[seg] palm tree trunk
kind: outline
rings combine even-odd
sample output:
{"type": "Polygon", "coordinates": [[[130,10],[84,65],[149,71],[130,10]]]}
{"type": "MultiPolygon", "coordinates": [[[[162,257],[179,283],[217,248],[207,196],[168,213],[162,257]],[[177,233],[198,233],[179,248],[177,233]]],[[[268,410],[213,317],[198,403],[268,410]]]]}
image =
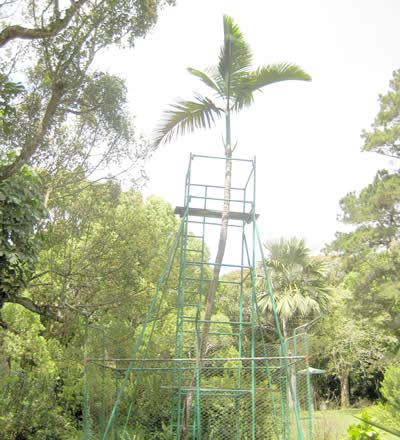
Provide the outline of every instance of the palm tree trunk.
{"type": "Polygon", "coordinates": [[[231,187],[231,177],[232,165],[231,154],[226,158],[225,171],[224,198],[224,203],[222,217],[220,234],[217,254],[214,267],[213,275],[208,295],[203,328],[200,343],[200,358],[205,354],[207,344],[210,325],[210,321],[213,310],[216,292],[218,284],[221,266],[225,252],[228,232],[228,228],[231,187]]]}
{"type": "MultiPolygon", "coordinates": [[[[224,189],[224,201],[222,215],[220,234],[217,253],[212,278],[208,295],[207,301],[198,354],[199,360],[206,354],[207,350],[208,336],[210,328],[210,322],[214,306],[215,298],[218,285],[221,267],[226,247],[228,231],[229,214],[231,193],[232,157],[230,129],[230,113],[228,109],[226,116],[226,138],[225,151],[226,155],[224,189]]],[[[186,397],[183,407],[181,430],[181,440],[187,440],[188,430],[194,395],[194,391],[189,391],[186,397]]],[[[195,371],[192,378],[190,388],[194,387],[196,383],[197,372],[195,371]]]]}
{"type": "Polygon", "coordinates": [[[282,317],[281,319],[282,327],[281,325],[282,330],[283,340],[285,341],[287,338],[287,322],[286,318],[282,317]]]}

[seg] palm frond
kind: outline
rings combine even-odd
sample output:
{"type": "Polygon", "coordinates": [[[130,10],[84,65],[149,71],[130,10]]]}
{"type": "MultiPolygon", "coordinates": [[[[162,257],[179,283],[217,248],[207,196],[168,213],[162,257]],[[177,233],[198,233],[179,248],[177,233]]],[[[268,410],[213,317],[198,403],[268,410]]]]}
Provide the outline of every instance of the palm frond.
{"type": "MultiPolygon", "coordinates": [[[[304,240],[293,237],[289,239],[281,239],[276,242],[269,242],[264,245],[269,252],[269,259],[264,261],[270,272],[270,278],[274,287],[272,293],[279,318],[286,324],[297,317],[304,317],[324,313],[328,310],[332,296],[331,291],[326,285],[326,279],[324,275],[324,266],[321,262],[310,257],[308,249],[304,240]]],[[[261,311],[269,317],[273,309],[271,298],[267,291],[267,286],[262,276],[257,281],[257,294],[261,311]]]]}
{"type": "Polygon", "coordinates": [[[216,118],[220,117],[224,110],[218,107],[208,98],[196,95],[196,101],[180,101],[173,105],[171,110],[165,112],[163,120],[156,132],[156,137],[152,145],[156,148],[163,142],[169,142],[175,136],[182,135],[187,132],[191,132],[198,128],[209,128],[215,123],[216,118]]]}
{"type": "Polygon", "coordinates": [[[206,73],[202,71],[192,68],[189,67],[187,70],[193,75],[199,78],[205,84],[209,87],[212,88],[219,96],[221,93],[221,91],[217,83],[206,73]]]}
{"type": "Polygon", "coordinates": [[[305,72],[301,68],[296,65],[284,63],[263,66],[252,72],[251,72],[246,76],[242,74],[241,82],[238,82],[233,90],[233,94],[235,95],[234,108],[237,111],[251,104],[253,100],[252,96],[255,91],[259,90],[268,85],[283,81],[294,80],[311,81],[311,76],[305,72]]]}
{"type": "Polygon", "coordinates": [[[250,49],[244,38],[238,26],[234,23],[232,18],[226,15],[223,17],[224,29],[224,42],[220,51],[218,67],[219,79],[225,86],[225,95],[229,97],[232,81],[238,81],[236,77],[247,71],[251,67],[252,55],[250,49]]]}
{"type": "Polygon", "coordinates": [[[277,64],[272,64],[264,66],[259,68],[251,74],[254,84],[257,89],[269,84],[281,81],[292,80],[296,80],[311,81],[311,76],[298,66],[293,64],[285,63],[281,63],[277,64]]]}
{"type": "Polygon", "coordinates": [[[286,321],[294,314],[296,310],[295,305],[294,305],[292,296],[286,292],[283,292],[280,298],[280,300],[276,305],[276,309],[278,316],[286,321]]]}

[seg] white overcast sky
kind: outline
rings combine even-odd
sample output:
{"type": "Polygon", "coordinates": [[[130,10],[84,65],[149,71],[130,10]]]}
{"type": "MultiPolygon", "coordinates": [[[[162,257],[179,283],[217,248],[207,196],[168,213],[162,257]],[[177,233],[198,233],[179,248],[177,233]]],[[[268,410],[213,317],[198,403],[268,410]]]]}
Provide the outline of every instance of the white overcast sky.
{"type": "MultiPolygon", "coordinates": [[[[263,93],[256,94],[254,106],[235,117],[233,129],[234,138],[238,143],[236,156],[246,158],[257,157],[257,211],[260,215],[259,227],[264,240],[295,236],[304,238],[314,254],[332,240],[336,231],[345,229],[335,220],[339,211],[339,200],[350,191],[358,191],[371,182],[376,171],[387,163],[380,156],[361,152],[361,130],[370,128],[379,108],[378,95],[387,92],[393,70],[400,68],[400,0],[177,0],[177,5],[163,10],[153,31],[131,51],[113,55],[111,70],[123,76],[128,82],[130,100],[137,130],[150,138],[165,109],[178,98],[190,99],[202,85],[185,70],[189,66],[202,70],[216,63],[222,40],[222,15],[231,15],[242,31],[254,54],[254,66],[285,61],[297,64],[314,77],[312,83],[286,82],[266,87],[263,93]]],[[[174,206],[183,204],[184,180],[190,152],[200,154],[223,155],[221,140],[223,126],[218,126],[215,130],[190,134],[158,149],[148,166],[149,182],[144,194],[158,194],[174,206]]],[[[387,164],[395,168],[398,164],[387,164]]]]}

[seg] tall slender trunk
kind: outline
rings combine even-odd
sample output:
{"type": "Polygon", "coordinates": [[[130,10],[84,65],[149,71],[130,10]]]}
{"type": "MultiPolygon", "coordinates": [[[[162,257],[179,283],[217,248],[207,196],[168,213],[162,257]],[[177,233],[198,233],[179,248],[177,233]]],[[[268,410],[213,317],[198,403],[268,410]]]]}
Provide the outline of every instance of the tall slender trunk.
{"type": "Polygon", "coordinates": [[[349,407],[349,379],[350,369],[346,368],[342,372],[340,379],[341,390],[340,395],[340,402],[341,408],[345,408],[349,407]]]}
{"type": "Polygon", "coordinates": [[[282,334],[284,341],[287,339],[287,320],[283,317],[282,316],[281,321],[282,334]]]}
{"type": "Polygon", "coordinates": [[[200,348],[199,353],[201,358],[205,354],[208,340],[208,336],[210,325],[210,321],[213,310],[216,292],[218,285],[220,272],[223,259],[225,253],[228,231],[229,214],[231,191],[231,174],[232,168],[231,151],[230,154],[226,159],[225,170],[224,199],[224,203],[222,215],[221,227],[217,254],[214,267],[212,279],[207,300],[207,304],[205,314],[204,321],[200,343],[200,348]]]}
{"type": "MultiPolygon", "coordinates": [[[[199,360],[206,354],[207,350],[208,336],[210,328],[210,322],[214,306],[215,298],[218,285],[221,267],[226,248],[228,229],[229,216],[231,192],[232,159],[230,124],[230,113],[228,108],[226,115],[226,138],[225,151],[226,157],[225,168],[224,191],[224,199],[221,224],[220,234],[217,253],[212,278],[208,295],[199,347],[199,360]]],[[[184,401],[181,428],[181,440],[187,440],[190,417],[193,404],[194,391],[189,391],[184,401]]],[[[196,370],[192,378],[190,388],[194,387],[196,383],[196,370]]]]}
{"type": "MultiPolygon", "coordinates": [[[[290,366],[289,367],[289,378],[290,384],[288,384],[288,390],[289,408],[292,409],[295,407],[297,396],[297,388],[295,370],[294,365],[290,366]],[[291,385],[291,389],[290,391],[290,387],[291,385]],[[293,393],[291,391],[292,389],[293,393]]],[[[286,341],[287,339],[287,322],[286,318],[282,317],[281,318],[281,327],[283,340],[286,341]]],[[[289,355],[294,355],[294,353],[290,352],[286,353],[289,355]]]]}

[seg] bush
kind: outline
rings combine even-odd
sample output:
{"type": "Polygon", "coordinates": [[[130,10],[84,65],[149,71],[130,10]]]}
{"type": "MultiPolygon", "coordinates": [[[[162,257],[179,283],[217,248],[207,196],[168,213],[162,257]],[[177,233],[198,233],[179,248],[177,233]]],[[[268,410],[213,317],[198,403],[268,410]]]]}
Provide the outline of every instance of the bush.
{"type": "Polygon", "coordinates": [[[386,402],[383,404],[381,403],[370,408],[366,412],[366,417],[369,417],[369,420],[377,426],[385,431],[400,437],[400,422],[399,418],[400,408],[400,366],[392,366],[386,369],[384,379],[382,383],[381,390],[383,396],[386,402]]]}
{"type": "Polygon", "coordinates": [[[1,397],[2,404],[0,408],[0,431],[7,439],[14,440],[70,440],[75,431],[70,420],[66,419],[61,408],[55,404],[54,384],[46,375],[36,376],[23,370],[17,370],[12,374],[1,379],[0,386],[2,390],[1,397]]]}
{"type": "Polygon", "coordinates": [[[388,411],[394,416],[400,414],[400,365],[392,366],[386,369],[384,379],[382,383],[381,391],[383,396],[386,401],[386,406],[388,411]]]}
{"type": "MultiPolygon", "coordinates": [[[[369,424],[363,421],[359,423],[350,425],[347,430],[349,440],[379,440],[379,433],[369,424]]],[[[368,420],[369,416],[363,411],[362,416],[363,419],[368,420]]]]}

